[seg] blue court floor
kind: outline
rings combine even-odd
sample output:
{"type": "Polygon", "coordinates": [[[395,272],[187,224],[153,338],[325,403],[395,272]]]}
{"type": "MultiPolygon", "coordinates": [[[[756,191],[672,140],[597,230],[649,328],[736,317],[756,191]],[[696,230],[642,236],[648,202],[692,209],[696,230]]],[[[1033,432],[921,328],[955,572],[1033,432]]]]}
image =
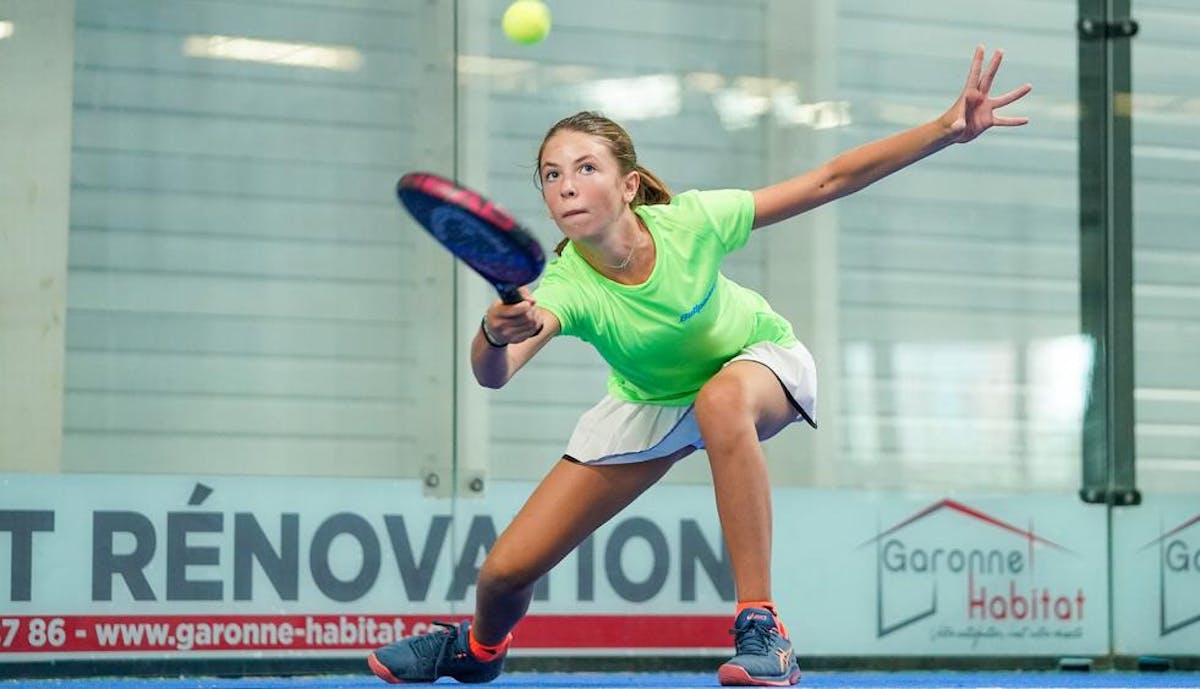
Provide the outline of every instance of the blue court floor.
{"type": "MultiPolygon", "coordinates": [[[[951,688],[974,689],[1073,689],[1152,688],[1163,687],[1200,689],[1200,673],[1157,673],[985,672],[907,672],[885,673],[814,672],[805,674],[797,689],[880,689],[951,688]]],[[[0,680],[0,689],[339,689],[382,689],[388,685],[369,675],[271,678],[206,678],[150,679],[105,678],[87,679],[0,680]]],[[[509,673],[486,686],[525,689],[613,689],[629,687],[709,688],[718,686],[714,673],[509,673]]],[[[437,686],[457,686],[453,680],[441,680],[437,686]]]]}

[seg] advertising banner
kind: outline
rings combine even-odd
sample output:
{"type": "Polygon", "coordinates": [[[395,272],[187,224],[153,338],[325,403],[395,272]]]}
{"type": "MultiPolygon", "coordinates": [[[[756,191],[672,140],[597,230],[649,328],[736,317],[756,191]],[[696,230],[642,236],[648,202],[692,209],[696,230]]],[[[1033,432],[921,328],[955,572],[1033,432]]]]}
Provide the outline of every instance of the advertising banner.
{"type": "Polygon", "coordinates": [[[1116,627],[1114,645],[1118,653],[1128,655],[1156,654],[1167,655],[1195,655],[1200,652],[1200,497],[1147,497],[1139,507],[1114,511],[1114,613],[1120,622],[1116,627]]]}
{"type": "Polygon", "coordinates": [[[805,653],[817,655],[1034,655],[1105,654],[1108,626],[1105,509],[1083,504],[1075,496],[930,496],[782,490],[776,492],[776,530],[798,525],[800,538],[776,534],[776,597],[792,617],[793,639],[805,653]]]}
{"type": "MultiPolygon", "coordinates": [[[[426,499],[416,481],[292,478],[57,475],[0,477],[0,661],[68,657],[107,657],[293,654],[355,656],[400,637],[423,632],[437,621],[455,622],[473,611],[475,579],[487,551],[532,489],[531,483],[494,484],[485,500],[426,499]]],[[[733,586],[709,489],[662,487],[598,531],[536,586],[532,614],[520,624],[517,653],[690,653],[728,649],[733,586]]]]}
{"type": "MultiPolygon", "coordinates": [[[[478,570],[493,543],[534,486],[525,482],[494,482],[483,498],[451,500],[425,497],[416,481],[313,478],[200,477],[125,475],[9,475],[0,477],[0,661],[70,658],[360,656],[372,648],[472,614],[478,570]]],[[[1043,655],[1105,652],[1107,631],[1104,512],[1065,497],[918,497],[847,491],[780,489],[775,492],[773,591],[800,655],[1043,655]]],[[[514,655],[726,655],[736,595],[710,485],[657,486],[584,542],[536,586],[530,614],[516,629],[514,655]]]]}

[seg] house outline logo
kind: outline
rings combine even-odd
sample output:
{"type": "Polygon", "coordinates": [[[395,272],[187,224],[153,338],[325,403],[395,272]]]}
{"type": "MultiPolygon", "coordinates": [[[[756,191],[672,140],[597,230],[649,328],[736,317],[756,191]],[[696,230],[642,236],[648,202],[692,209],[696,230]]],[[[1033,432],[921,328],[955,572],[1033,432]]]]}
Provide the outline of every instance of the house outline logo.
{"type": "MultiPolygon", "coordinates": [[[[886,619],[886,587],[884,583],[887,539],[927,518],[944,511],[984,524],[1021,539],[1025,548],[1024,558],[1031,573],[1034,568],[1036,546],[1041,546],[1063,553],[1078,556],[1076,552],[1037,534],[1031,522],[1028,528],[1024,529],[956,500],[946,498],[928,505],[886,529],[877,523],[875,535],[857,547],[861,549],[873,544],[876,551],[876,638],[883,638],[933,616],[938,613],[938,586],[936,571],[931,575],[929,605],[895,620],[886,619]]],[[[957,573],[965,569],[973,589],[975,559],[966,555],[963,549],[951,549],[945,557],[950,571],[957,573]],[[957,569],[953,565],[953,555],[960,555],[960,565],[957,569]]],[[[934,563],[942,551],[934,550],[934,563]]],[[[1081,591],[1078,600],[1081,610],[1083,600],[1081,591]]],[[[979,551],[970,551],[972,556],[979,551]]]]}
{"type": "MultiPolygon", "coordinates": [[[[1158,547],[1159,589],[1159,636],[1164,637],[1200,622],[1200,610],[1190,617],[1168,624],[1167,615],[1168,609],[1167,574],[1172,555],[1170,551],[1176,543],[1183,544],[1184,550],[1184,569],[1188,566],[1188,560],[1194,558],[1200,560],[1200,549],[1193,555],[1187,552],[1186,542],[1178,540],[1167,543],[1172,538],[1200,523],[1200,514],[1197,514],[1168,530],[1163,524],[1160,517],[1159,536],[1139,548],[1139,553],[1157,545],[1158,547]]],[[[1200,569],[1200,561],[1196,565],[1200,569]]]]}

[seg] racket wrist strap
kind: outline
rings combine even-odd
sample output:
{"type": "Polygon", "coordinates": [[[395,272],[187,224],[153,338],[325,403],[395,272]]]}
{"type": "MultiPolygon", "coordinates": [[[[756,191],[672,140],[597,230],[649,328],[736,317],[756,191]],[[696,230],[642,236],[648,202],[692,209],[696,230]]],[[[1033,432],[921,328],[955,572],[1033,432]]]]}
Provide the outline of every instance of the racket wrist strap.
{"type": "Polygon", "coordinates": [[[498,348],[502,348],[508,346],[508,342],[503,342],[498,340],[491,331],[487,324],[486,315],[481,320],[481,331],[485,340],[491,347],[498,348]]]}

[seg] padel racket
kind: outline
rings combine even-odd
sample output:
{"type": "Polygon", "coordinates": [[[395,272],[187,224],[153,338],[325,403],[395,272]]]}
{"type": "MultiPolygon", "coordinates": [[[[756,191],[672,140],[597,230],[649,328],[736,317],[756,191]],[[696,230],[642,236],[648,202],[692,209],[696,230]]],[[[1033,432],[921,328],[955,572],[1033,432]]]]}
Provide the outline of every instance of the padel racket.
{"type": "Polygon", "coordinates": [[[397,196],[416,221],[455,256],[473,269],[493,285],[504,303],[515,304],[523,301],[517,289],[533,281],[541,274],[545,261],[544,251],[531,233],[519,224],[506,212],[477,193],[442,176],[426,172],[414,172],[402,176],[397,185],[397,196]]]}

